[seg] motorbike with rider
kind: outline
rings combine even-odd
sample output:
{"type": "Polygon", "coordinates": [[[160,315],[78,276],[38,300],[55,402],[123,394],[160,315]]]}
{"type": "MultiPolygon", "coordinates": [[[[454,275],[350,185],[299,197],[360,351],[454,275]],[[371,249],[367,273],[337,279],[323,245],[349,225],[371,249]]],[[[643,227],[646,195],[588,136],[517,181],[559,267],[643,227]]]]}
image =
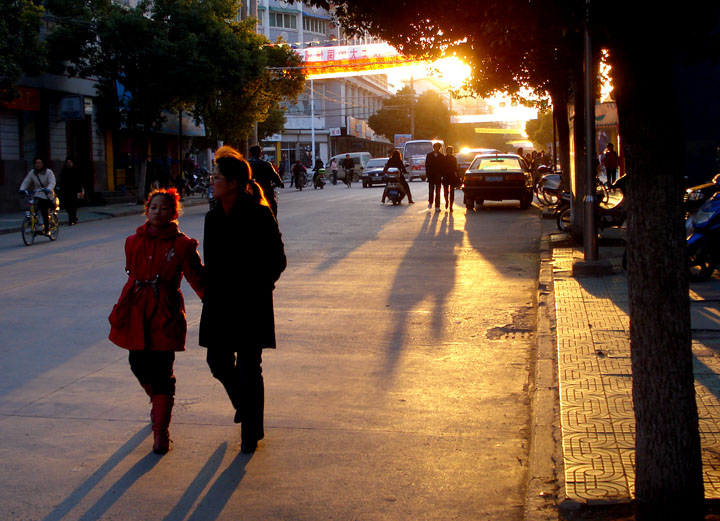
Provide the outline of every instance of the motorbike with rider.
{"type": "Polygon", "coordinates": [[[383,170],[383,174],[387,175],[386,186],[384,190],[381,202],[384,203],[389,191],[391,191],[394,187],[395,183],[399,184],[399,188],[408,198],[408,204],[414,204],[410,188],[405,176],[408,174],[400,154],[399,150],[393,150],[391,156],[388,160],[383,170]],[[388,172],[391,168],[398,174],[396,179],[388,172]]]}

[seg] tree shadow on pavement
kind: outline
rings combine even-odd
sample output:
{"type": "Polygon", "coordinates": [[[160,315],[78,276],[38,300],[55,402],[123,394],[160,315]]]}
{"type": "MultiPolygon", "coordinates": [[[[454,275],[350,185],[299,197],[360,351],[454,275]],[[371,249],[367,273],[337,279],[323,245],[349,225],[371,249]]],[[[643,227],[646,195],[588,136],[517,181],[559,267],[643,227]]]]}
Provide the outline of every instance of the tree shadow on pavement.
{"type": "MultiPolygon", "coordinates": [[[[77,488],[59,505],[42,520],[44,521],[59,521],[85,498],[95,487],[104,478],[143,442],[150,434],[149,428],[145,426],[135,434],[117,450],[114,454],[77,488]]],[[[142,459],[143,465],[136,470],[144,473],[155,464],[158,458],[154,454],[150,454],[142,459]]],[[[82,519],[94,519],[85,517],[91,512],[89,511],[82,519]]],[[[138,466],[139,462],[133,469],[138,466]]]]}
{"type": "Polygon", "coordinates": [[[440,221],[439,214],[428,212],[415,239],[397,269],[387,304],[394,318],[395,327],[388,341],[387,361],[384,365],[384,376],[389,376],[393,374],[407,339],[409,323],[420,304],[427,300],[432,307],[430,328],[433,341],[441,338],[445,328],[446,301],[455,285],[457,255],[456,248],[462,242],[463,232],[454,228],[455,222],[453,216],[446,213],[440,221]],[[420,280],[417,274],[422,274],[420,280]]]}
{"type": "Polygon", "coordinates": [[[162,521],[182,521],[186,516],[197,499],[216,473],[220,466],[227,450],[227,442],[223,442],[214,452],[189,486],[174,508],[168,514],[162,521]]]}

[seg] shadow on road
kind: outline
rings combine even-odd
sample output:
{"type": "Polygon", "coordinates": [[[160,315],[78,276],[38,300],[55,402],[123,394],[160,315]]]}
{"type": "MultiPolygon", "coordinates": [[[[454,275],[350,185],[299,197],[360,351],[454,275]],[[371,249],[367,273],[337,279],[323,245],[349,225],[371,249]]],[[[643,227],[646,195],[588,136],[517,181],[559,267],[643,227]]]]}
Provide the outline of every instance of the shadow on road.
{"type": "Polygon", "coordinates": [[[195,502],[202,492],[210,482],[220,466],[227,450],[227,442],[223,442],[214,452],[189,486],[176,505],[162,521],[182,521],[186,516],[195,502]]]}
{"type": "Polygon", "coordinates": [[[245,469],[252,457],[252,454],[248,455],[239,452],[233,460],[217,479],[197,506],[195,510],[187,521],[213,521],[218,519],[230,498],[239,486],[246,472],[245,469]]]}
{"type": "MultiPolygon", "coordinates": [[[[97,485],[103,479],[142,443],[151,433],[150,429],[145,426],[126,442],[102,465],[58,506],[43,519],[43,521],[59,521],[85,498],[97,485]]],[[[117,491],[118,484],[126,489],[143,474],[152,468],[158,460],[158,456],[150,453],[139,461],[131,470],[108,491],[117,491]]],[[[85,520],[96,519],[118,498],[107,497],[107,493],[81,518],[85,520]],[[102,508],[106,502],[107,506],[102,508]]]]}
{"type": "Polygon", "coordinates": [[[384,366],[384,377],[391,376],[395,371],[407,339],[408,326],[424,301],[428,301],[426,305],[433,307],[430,313],[430,328],[432,340],[440,339],[445,329],[446,302],[455,285],[457,254],[456,249],[462,242],[463,232],[455,228],[455,221],[452,214],[445,213],[441,221],[438,213],[428,212],[415,239],[398,267],[388,299],[388,306],[394,318],[395,328],[388,340],[387,360],[384,366]]]}

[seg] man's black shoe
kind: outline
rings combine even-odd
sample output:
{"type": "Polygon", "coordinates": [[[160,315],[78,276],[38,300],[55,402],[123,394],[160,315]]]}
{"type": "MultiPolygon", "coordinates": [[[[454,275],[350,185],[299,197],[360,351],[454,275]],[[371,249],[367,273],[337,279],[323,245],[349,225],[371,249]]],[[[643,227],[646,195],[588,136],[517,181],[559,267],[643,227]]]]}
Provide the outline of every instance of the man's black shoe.
{"type": "Polygon", "coordinates": [[[257,440],[253,441],[243,441],[241,444],[241,452],[245,454],[250,454],[255,452],[257,448],[258,442],[257,440]]]}

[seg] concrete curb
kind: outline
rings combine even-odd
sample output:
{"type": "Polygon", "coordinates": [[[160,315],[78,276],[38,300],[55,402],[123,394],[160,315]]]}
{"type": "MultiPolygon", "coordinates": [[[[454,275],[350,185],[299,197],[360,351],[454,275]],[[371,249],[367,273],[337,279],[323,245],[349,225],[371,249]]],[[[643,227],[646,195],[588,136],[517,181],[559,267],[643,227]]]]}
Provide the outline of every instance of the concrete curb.
{"type": "Polygon", "coordinates": [[[558,519],[557,507],[563,473],[559,429],[559,395],[557,374],[555,308],[552,263],[552,247],[549,233],[542,237],[540,251],[540,265],[537,298],[536,304],[538,309],[536,347],[532,364],[532,379],[530,391],[531,408],[530,443],[528,473],[524,519],[528,521],[553,521],[558,519]]]}

